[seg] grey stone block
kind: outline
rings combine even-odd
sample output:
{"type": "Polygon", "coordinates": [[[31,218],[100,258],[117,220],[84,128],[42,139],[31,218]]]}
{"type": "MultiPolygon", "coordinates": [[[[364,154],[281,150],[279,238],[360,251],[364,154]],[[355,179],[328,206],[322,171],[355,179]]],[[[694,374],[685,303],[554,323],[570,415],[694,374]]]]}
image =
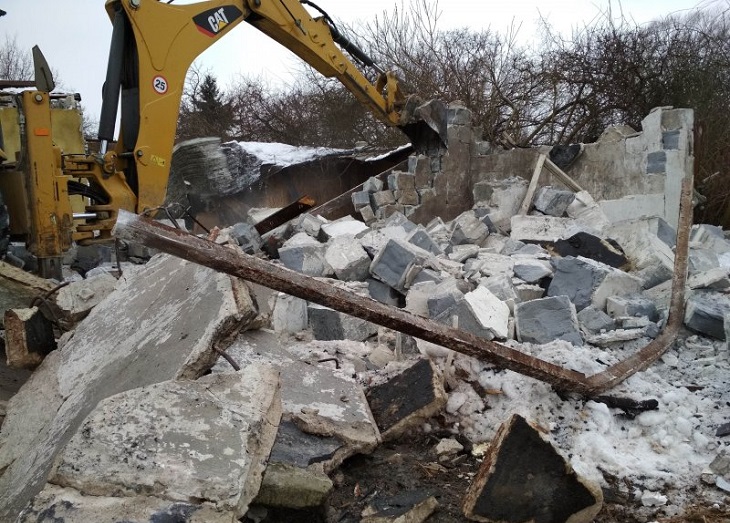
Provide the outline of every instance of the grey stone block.
{"type": "Polygon", "coordinates": [[[642,285],[642,281],[627,273],[587,258],[577,257],[567,257],[553,260],[555,273],[548,289],[548,296],[555,296],[566,295],[574,303],[577,310],[581,310],[589,305],[593,305],[600,309],[604,309],[608,296],[636,293],[640,292],[642,285]]]}
{"type": "Polygon", "coordinates": [[[365,232],[370,229],[362,221],[354,219],[350,216],[346,216],[333,221],[322,224],[318,238],[323,243],[333,238],[341,236],[355,236],[365,232]]]}
{"type": "Polygon", "coordinates": [[[370,192],[362,190],[364,191],[356,191],[351,194],[352,203],[355,210],[359,210],[363,207],[370,205],[370,192]]]}
{"type": "Polygon", "coordinates": [[[410,232],[406,238],[407,241],[435,255],[444,253],[438,245],[429,234],[427,230],[422,226],[419,226],[410,232]]]}
{"type": "Polygon", "coordinates": [[[417,274],[423,267],[425,262],[431,254],[407,242],[401,240],[391,239],[378,253],[371,263],[370,273],[376,278],[401,292],[408,288],[417,274]]]}
{"type": "Polygon", "coordinates": [[[375,300],[388,305],[398,306],[402,306],[403,296],[388,285],[375,279],[369,278],[366,281],[368,285],[368,290],[371,297],[375,300]]]}
{"type": "Polygon", "coordinates": [[[284,243],[284,245],[278,250],[280,260],[285,267],[307,275],[320,277],[325,276],[329,276],[333,274],[332,269],[326,261],[325,256],[326,246],[304,233],[298,233],[284,243]]]}
{"type": "Polygon", "coordinates": [[[470,210],[463,213],[453,220],[452,224],[453,228],[451,239],[452,245],[471,244],[481,245],[489,234],[489,229],[476,215],[474,211],[470,210]]]}
{"type": "Polygon", "coordinates": [[[627,317],[640,317],[645,316],[651,321],[655,322],[659,320],[659,315],[655,303],[648,298],[641,295],[625,295],[623,296],[608,296],[606,303],[606,311],[612,318],[627,317]]]}
{"type": "Polygon", "coordinates": [[[388,188],[391,190],[396,191],[415,190],[416,184],[415,175],[410,173],[399,171],[393,171],[388,176],[388,188]]]}
{"type": "Polygon", "coordinates": [[[397,202],[398,203],[405,206],[415,206],[420,203],[419,194],[415,188],[411,189],[398,190],[394,191],[394,196],[397,202]]]}
{"type": "Polygon", "coordinates": [[[647,161],[646,174],[658,174],[666,172],[666,151],[657,151],[647,154],[647,161]]]}
{"type": "Polygon", "coordinates": [[[577,313],[578,321],[583,329],[589,333],[596,334],[601,332],[616,329],[615,320],[603,311],[591,306],[589,306],[577,313]]]}
{"type": "Polygon", "coordinates": [[[372,206],[376,209],[389,205],[391,205],[396,203],[395,197],[392,190],[383,190],[373,193],[371,193],[370,198],[372,206]]]}
{"type": "Polygon", "coordinates": [[[575,199],[575,194],[570,191],[562,190],[549,186],[544,186],[538,190],[533,201],[534,208],[547,215],[560,217],[565,214],[568,207],[575,199]]]}
{"type": "Polygon", "coordinates": [[[507,522],[544,521],[586,523],[594,520],[602,508],[603,496],[601,488],[575,472],[568,461],[526,420],[518,415],[514,415],[501,426],[492,441],[479,471],[464,497],[463,508],[465,514],[470,520],[507,522]]]}
{"type": "Polygon", "coordinates": [[[253,254],[260,251],[263,242],[260,235],[254,226],[245,222],[240,222],[234,225],[233,225],[230,231],[230,236],[242,250],[248,254],[253,254]]]}
{"type": "Polygon", "coordinates": [[[336,277],[340,280],[345,281],[363,281],[368,278],[371,260],[359,241],[351,236],[337,236],[328,242],[324,255],[325,260],[332,268],[336,277]]]}
{"type": "Polygon", "coordinates": [[[549,261],[545,260],[540,260],[525,258],[526,259],[516,258],[514,264],[514,275],[527,283],[534,283],[538,282],[544,278],[552,276],[553,272],[549,261]]]}
{"type": "Polygon", "coordinates": [[[376,334],[377,334],[377,327],[373,324],[365,320],[344,314],[329,308],[312,303],[310,303],[308,310],[309,325],[313,332],[315,339],[322,340],[345,340],[362,341],[376,334]]]}
{"type": "Polygon", "coordinates": [[[459,301],[463,299],[464,293],[456,280],[452,278],[437,285],[433,290],[427,300],[428,315],[433,318],[437,317],[445,311],[452,307],[459,301]]]}
{"type": "Polygon", "coordinates": [[[576,345],[582,345],[583,341],[580,332],[575,307],[567,296],[556,296],[515,304],[515,323],[517,337],[520,341],[541,344],[547,343],[557,339],[564,340],[576,345]]]}
{"type": "Polygon", "coordinates": [[[369,193],[375,193],[383,190],[384,184],[381,180],[375,177],[371,177],[363,183],[362,188],[365,191],[369,193]]]}
{"type": "Polygon", "coordinates": [[[686,326],[694,331],[722,340],[726,339],[725,325],[726,319],[730,314],[730,299],[722,294],[706,291],[694,291],[688,300],[686,305],[684,322],[686,326]]]}

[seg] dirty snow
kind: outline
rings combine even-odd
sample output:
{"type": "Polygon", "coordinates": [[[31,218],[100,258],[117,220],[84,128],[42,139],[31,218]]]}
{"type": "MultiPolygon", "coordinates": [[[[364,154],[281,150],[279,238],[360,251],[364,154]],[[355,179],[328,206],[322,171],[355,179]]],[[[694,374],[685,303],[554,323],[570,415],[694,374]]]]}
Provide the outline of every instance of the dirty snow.
{"type": "MultiPolygon", "coordinates": [[[[549,439],[564,453],[578,472],[606,487],[615,478],[631,481],[616,488],[648,507],[660,507],[665,515],[676,515],[703,487],[701,476],[722,449],[730,450],[730,439],[715,437],[717,427],[730,421],[730,353],[726,343],[686,333],[672,348],[650,368],[634,375],[604,395],[639,400],[657,399],[659,409],[642,412],[632,419],[619,409],[611,409],[606,404],[573,397],[562,398],[543,382],[509,371],[496,370],[488,364],[460,355],[453,357],[453,367],[444,369],[447,378],[452,375],[469,376],[452,386],[446,410],[454,432],[460,432],[476,443],[489,442],[500,425],[514,413],[519,413],[549,435],[549,439]]],[[[607,350],[575,347],[564,341],[545,345],[522,345],[522,349],[544,359],[591,375],[604,369],[606,365],[629,356],[640,344],[631,349],[607,350]]],[[[719,489],[709,486],[704,494],[721,500],[723,494],[719,489]]],[[[440,358],[441,367],[447,367],[447,359],[440,358]]]]}

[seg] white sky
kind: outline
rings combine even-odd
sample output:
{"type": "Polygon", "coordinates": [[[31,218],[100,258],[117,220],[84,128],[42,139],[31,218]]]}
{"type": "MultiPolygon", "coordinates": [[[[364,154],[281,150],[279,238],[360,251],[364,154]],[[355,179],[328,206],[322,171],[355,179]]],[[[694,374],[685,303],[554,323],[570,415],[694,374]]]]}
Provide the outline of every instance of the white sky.
{"type": "MultiPolygon", "coordinates": [[[[0,8],[8,12],[0,21],[0,45],[4,44],[6,35],[17,38],[17,43],[29,52],[33,45],[39,45],[53,70],[60,76],[57,81],[65,90],[81,92],[83,105],[90,117],[97,119],[101,103],[101,88],[105,75],[111,28],[111,24],[104,9],[104,0],[0,0],[0,8]]],[[[469,26],[475,29],[492,29],[504,33],[511,24],[521,25],[519,36],[528,38],[535,33],[535,22],[542,16],[548,19],[556,29],[568,34],[571,28],[589,23],[610,7],[639,24],[671,13],[711,4],[729,5],[729,0],[502,0],[441,0],[439,27],[446,28],[469,26]]],[[[233,82],[241,74],[259,76],[275,84],[291,81],[291,74],[302,64],[290,52],[243,22],[202,55],[197,62],[213,73],[223,87],[233,82]]],[[[408,0],[364,0],[359,2],[336,0],[315,0],[334,20],[350,24],[369,21],[394,7],[409,4],[408,0]]],[[[178,0],[178,3],[191,3],[190,0],[178,0]]]]}

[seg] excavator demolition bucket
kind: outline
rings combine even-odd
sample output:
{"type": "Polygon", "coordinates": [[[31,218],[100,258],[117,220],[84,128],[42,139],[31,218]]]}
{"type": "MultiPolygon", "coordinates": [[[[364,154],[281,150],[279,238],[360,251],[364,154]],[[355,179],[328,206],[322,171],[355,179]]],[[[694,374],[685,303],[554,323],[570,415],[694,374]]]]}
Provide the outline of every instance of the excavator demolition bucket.
{"type": "Polygon", "coordinates": [[[401,123],[399,127],[410,140],[415,151],[424,154],[434,154],[448,147],[447,135],[448,108],[443,102],[433,99],[426,102],[419,101],[414,97],[410,97],[401,114],[401,123]]]}

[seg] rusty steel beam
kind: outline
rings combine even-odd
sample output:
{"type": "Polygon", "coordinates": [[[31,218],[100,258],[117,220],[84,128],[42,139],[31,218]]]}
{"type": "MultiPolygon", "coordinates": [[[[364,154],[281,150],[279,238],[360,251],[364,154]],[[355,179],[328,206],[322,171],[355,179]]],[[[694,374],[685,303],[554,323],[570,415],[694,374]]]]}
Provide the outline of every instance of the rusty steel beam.
{"type": "Polygon", "coordinates": [[[280,209],[258,223],[254,226],[259,234],[264,234],[274,229],[305,212],[312,208],[316,203],[314,199],[305,195],[294,202],[280,209]]]}
{"type": "Polygon", "coordinates": [[[588,397],[602,393],[654,362],[672,345],[683,320],[689,237],[692,220],[692,179],[688,178],[683,181],[670,312],[667,326],[659,337],[631,356],[599,373],[589,377],[506,346],[378,302],[244,253],[240,250],[221,245],[160,223],[125,211],[120,211],[114,231],[117,238],[140,243],[186,260],[343,312],[442,346],[460,353],[545,382],[560,391],[576,393],[588,397]]]}
{"type": "Polygon", "coordinates": [[[455,351],[547,382],[559,389],[572,389],[576,381],[582,382],[585,376],[495,342],[489,341],[471,334],[381,303],[299,273],[246,254],[239,250],[227,247],[125,211],[120,211],[114,231],[117,238],[142,244],[195,263],[334,309],[451,349],[455,351]]]}

